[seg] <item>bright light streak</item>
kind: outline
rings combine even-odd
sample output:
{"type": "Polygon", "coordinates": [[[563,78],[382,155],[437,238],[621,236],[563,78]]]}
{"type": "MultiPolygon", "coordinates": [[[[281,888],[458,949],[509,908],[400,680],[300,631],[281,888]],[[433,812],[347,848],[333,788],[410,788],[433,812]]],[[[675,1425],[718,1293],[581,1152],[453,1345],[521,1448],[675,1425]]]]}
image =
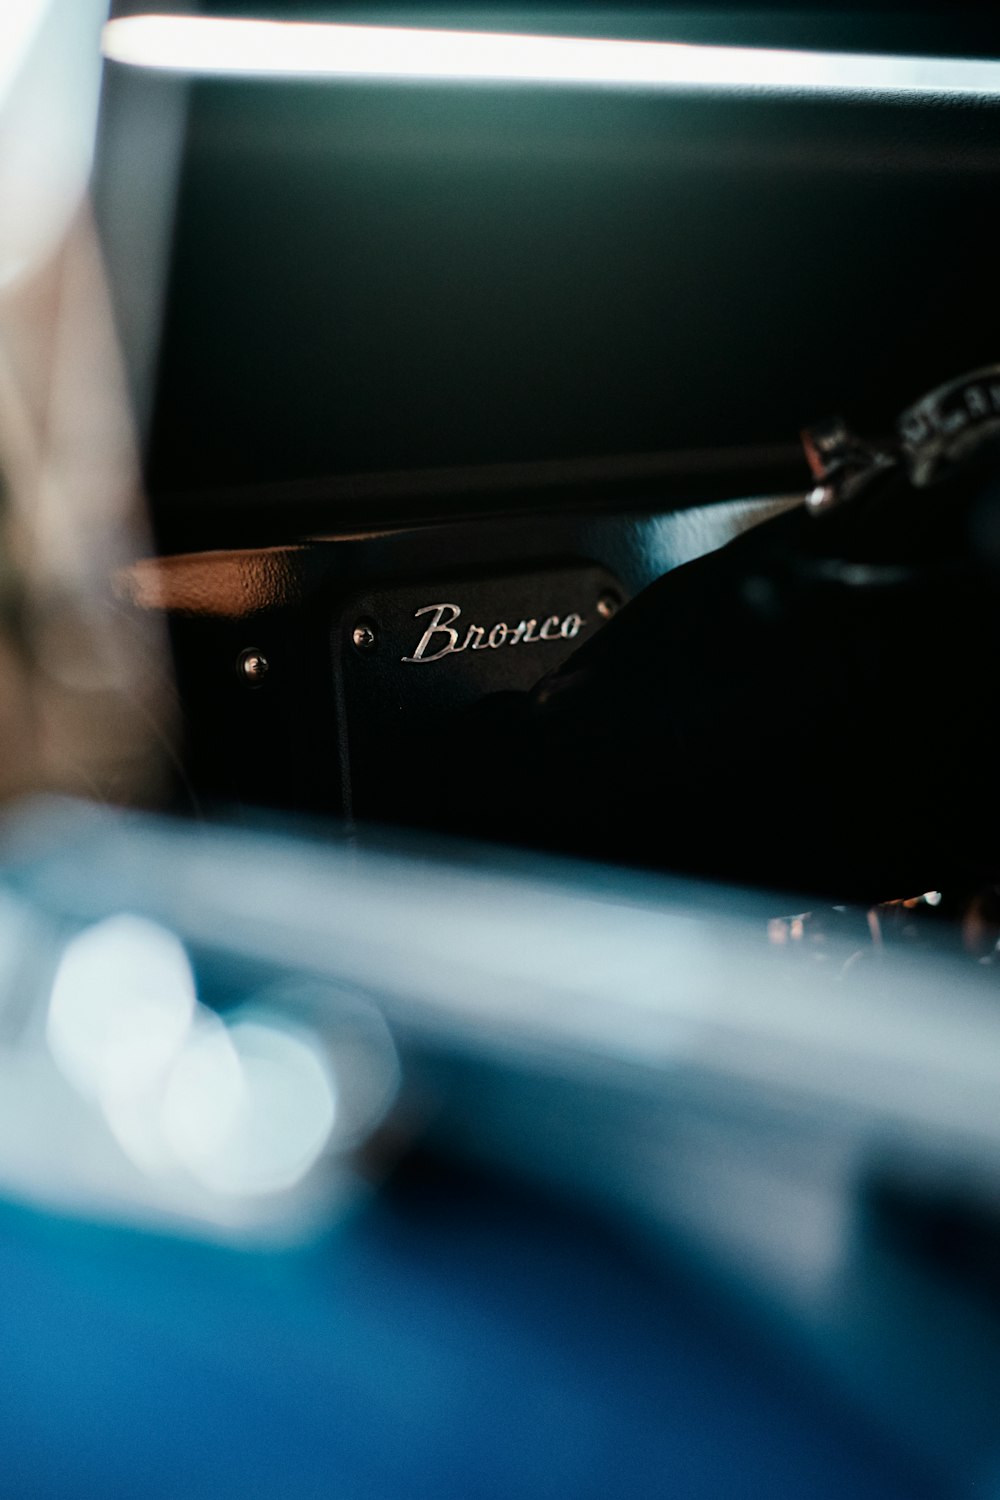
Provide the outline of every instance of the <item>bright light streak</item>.
{"type": "Polygon", "coordinates": [[[300,22],[282,22],[151,14],[119,18],[105,25],[104,56],[116,62],[189,74],[508,81],[585,86],[630,86],[655,89],[733,90],[880,95],[939,95],[1000,96],[1000,61],[813,52],[755,48],[300,22]]]}
{"type": "Polygon", "coordinates": [[[98,42],[108,0],[0,0],[0,288],[45,263],[66,231],[84,193],[90,166],[101,70],[98,42]]]}
{"type": "Polygon", "coordinates": [[[10,80],[15,77],[39,28],[49,0],[2,0],[0,7],[0,100],[10,80]]]}

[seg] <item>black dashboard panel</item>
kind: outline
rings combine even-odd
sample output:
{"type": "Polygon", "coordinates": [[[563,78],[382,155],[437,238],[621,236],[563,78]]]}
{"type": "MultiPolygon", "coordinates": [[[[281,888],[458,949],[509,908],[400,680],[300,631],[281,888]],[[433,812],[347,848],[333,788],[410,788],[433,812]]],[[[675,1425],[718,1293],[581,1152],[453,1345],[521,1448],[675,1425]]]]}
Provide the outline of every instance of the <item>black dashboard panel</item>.
{"type": "MultiPolygon", "coordinates": [[[[618,606],[671,569],[721,545],[775,512],[769,503],[717,504],[666,515],[508,517],[278,547],[206,551],[146,560],[135,569],[130,589],[140,605],[164,611],[170,622],[185,725],[183,805],[256,804],[393,821],[419,816],[426,794],[424,752],[450,715],[487,694],[527,688],[603,625],[618,606]],[[419,647],[439,603],[453,605],[461,615],[443,611],[437,623],[456,630],[456,652],[437,655],[451,640],[446,630],[419,647]],[[250,652],[264,657],[269,668],[259,685],[245,679],[240,667],[250,652]],[[354,643],[358,627],[371,627],[372,639],[354,643]]],[[[483,768],[487,776],[504,773],[496,765],[483,768]]]]}
{"type": "MultiPolygon", "coordinates": [[[[501,597],[496,580],[595,568],[627,599],[680,560],[675,554],[638,569],[622,554],[631,530],[647,539],[699,501],[801,493],[807,482],[797,429],[840,408],[875,437],[906,403],[956,372],[995,361],[1000,341],[991,216],[1000,150],[1000,105],[989,99],[685,92],[492,83],[185,79],[110,67],[96,194],[135,385],[146,383],[146,469],[159,550],[208,595],[167,599],[190,738],[187,764],[197,796],[393,818],[409,755],[441,712],[542,675],[543,656],[498,649],[400,672],[399,634],[424,606],[451,602],[483,627],[591,611],[600,587],[527,589],[501,597]],[[279,563],[297,583],[290,595],[228,610],[229,583],[279,563]],[[160,351],[143,372],[134,352],[152,346],[134,291],[164,289],[160,351]],[[259,649],[274,669],[259,692],[239,681],[237,663],[259,649]],[[370,617],[382,645],[371,658],[352,654],[350,632],[370,617]],[[145,281],[141,225],[152,242],[168,246],[145,281]]],[[[698,22],[662,7],[618,14],[565,6],[556,12],[481,15],[478,25],[761,45],[948,50],[940,8],[905,35],[888,12],[702,13],[698,22]]],[[[328,17],[468,25],[469,13],[373,9],[328,17]]],[[[725,527],[702,524],[701,552],[726,540],[725,527]]],[[[957,50],[968,13],[956,10],[951,34],[957,50]]]]}
{"type": "MultiPolygon", "coordinates": [[[[237,496],[242,516],[255,489],[293,531],[295,502],[341,515],[387,519],[512,506],[525,499],[577,503],[588,486],[620,505],[652,492],[665,504],[800,486],[797,429],[851,399],[851,417],[876,430],[926,386],[995,357],[1000,335],[990,218],[993,177],[1000,162],[1000,109],[988,102],[690,95],[540,86],[204,80],[189,84],[161,353],[152,406],[147,477],[162,516],[183,514],[187,540],[237,496]]],[[[560,11],[561,30],[588,30],[588,13],[560,11]]],[[[649,34],[671,30],[661,10],[649,34]]],[[[726,19],[715,13],[712,36],[725,35],[726,19]]]]}

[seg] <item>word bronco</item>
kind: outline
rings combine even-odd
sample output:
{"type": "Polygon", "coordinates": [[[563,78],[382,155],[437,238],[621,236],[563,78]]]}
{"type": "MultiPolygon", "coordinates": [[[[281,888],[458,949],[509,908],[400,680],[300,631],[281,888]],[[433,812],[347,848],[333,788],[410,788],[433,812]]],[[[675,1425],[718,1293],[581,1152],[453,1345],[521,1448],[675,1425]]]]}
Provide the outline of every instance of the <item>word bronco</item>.
{"type": "Polygon", "coordinates": [[[450,602],[426,605],[415,612],[414,619],[430,616],[429,622],[412,655],[401,657],[403,662],[428,663],[469,649],[476,651],[561,639],[573,640],[586,623],[578,613],[571,613],[561,618],[557,615],[549,615],[540,625],[536,619],[522,620],[514,627],[501,620],[489,628],[475,624],[459,627],[458,622],[462,612],[461,607],[450,602]]]}

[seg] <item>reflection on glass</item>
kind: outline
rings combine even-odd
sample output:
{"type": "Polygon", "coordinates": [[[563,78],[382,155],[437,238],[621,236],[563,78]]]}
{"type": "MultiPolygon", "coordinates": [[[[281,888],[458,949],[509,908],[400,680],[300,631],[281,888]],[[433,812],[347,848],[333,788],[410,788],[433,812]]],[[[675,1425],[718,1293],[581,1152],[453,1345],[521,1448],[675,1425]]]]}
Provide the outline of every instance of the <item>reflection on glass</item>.
{"type": "Polygon", "coordinates": [[[278,1015],[239,1012],[229,1024],[197,1001],[191,964],[180,940],[163,926],[131,914],[119,914],[88,928],[69,941],[57,968],[49,1001],[46,1031],[50,1051],[62,1073],[82,1097],[97,1104],[120,1149],[147,1175],[169,1178],[187,1175],[212,1192],[238,1198],[285,1192],[303,1180],[328,1146],[336,1117],[336,1093],[331,1067],[318,1041],[306,1031],[288,1026],[278,1015]]]}
{"type": "Polygon", "coordinates": [[[183,944],[165,928],[135,916],[122,914],[87,929],[69,943],[57,968],[49,1007],[47,1033],[52,1052],[63,1073],[83,1095],[108,1102],[156,1087],[173,1061],[191,1027],[195,1007],[194,980],[183,944]]]}
{"type": "Polygon", "coordinates": [[[164,1135],[177,1156],[202,1183],[220,1193],[246,1195],[275,1192],[294,1186],[312,1167],[330,1138],[335,1116],[335,1090],[331,1073],[315,1043],[271,1023],[243,1018],[229,1028],[203,1029],[177,1060],[164,1095],[162,1121],[164,1135]]]}

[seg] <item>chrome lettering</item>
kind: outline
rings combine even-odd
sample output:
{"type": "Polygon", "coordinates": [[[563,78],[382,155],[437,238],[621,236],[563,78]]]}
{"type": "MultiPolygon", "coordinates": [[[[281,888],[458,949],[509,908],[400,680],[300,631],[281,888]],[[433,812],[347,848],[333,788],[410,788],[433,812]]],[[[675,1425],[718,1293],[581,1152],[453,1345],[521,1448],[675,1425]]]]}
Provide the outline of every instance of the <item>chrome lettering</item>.
{"type": "Polygon", "coordinates": [[[554,614],[545,618],[540,628],[537,619],[520,620],[515,627],[501,620],[488,627],[473,623],[467,625],[463,639],[457,627],[462,611],[460,606],[446,602],[424,606],[414,612],[415,620],[429,615],[429,621],[412,655],[404,655],[400,660],[419,664],[437,661],[450,654],[458,654],[469,649],[475,651],[527,644],[575,639],[587,622],[575,611],[562,618],[554,614]]]}
{"type": "Polygon", "coordinates": [[[413,655],[403,657],[402,661],[419,662],[427,662],[436,660],[457,650],[458,633],[451,625],[461,615],[461,608],[448,602],[435,605],[429,605],[417,610],[414,617],[418,618],[427,614],[432,614],[431,622],[421,639],[413,655]],[[434,636],[439,633],[448,636],[448,643],[432,654],[427,656],[427,648],[434,636]],[[445,617],[446,611],[451,613],[445,617]]]}

